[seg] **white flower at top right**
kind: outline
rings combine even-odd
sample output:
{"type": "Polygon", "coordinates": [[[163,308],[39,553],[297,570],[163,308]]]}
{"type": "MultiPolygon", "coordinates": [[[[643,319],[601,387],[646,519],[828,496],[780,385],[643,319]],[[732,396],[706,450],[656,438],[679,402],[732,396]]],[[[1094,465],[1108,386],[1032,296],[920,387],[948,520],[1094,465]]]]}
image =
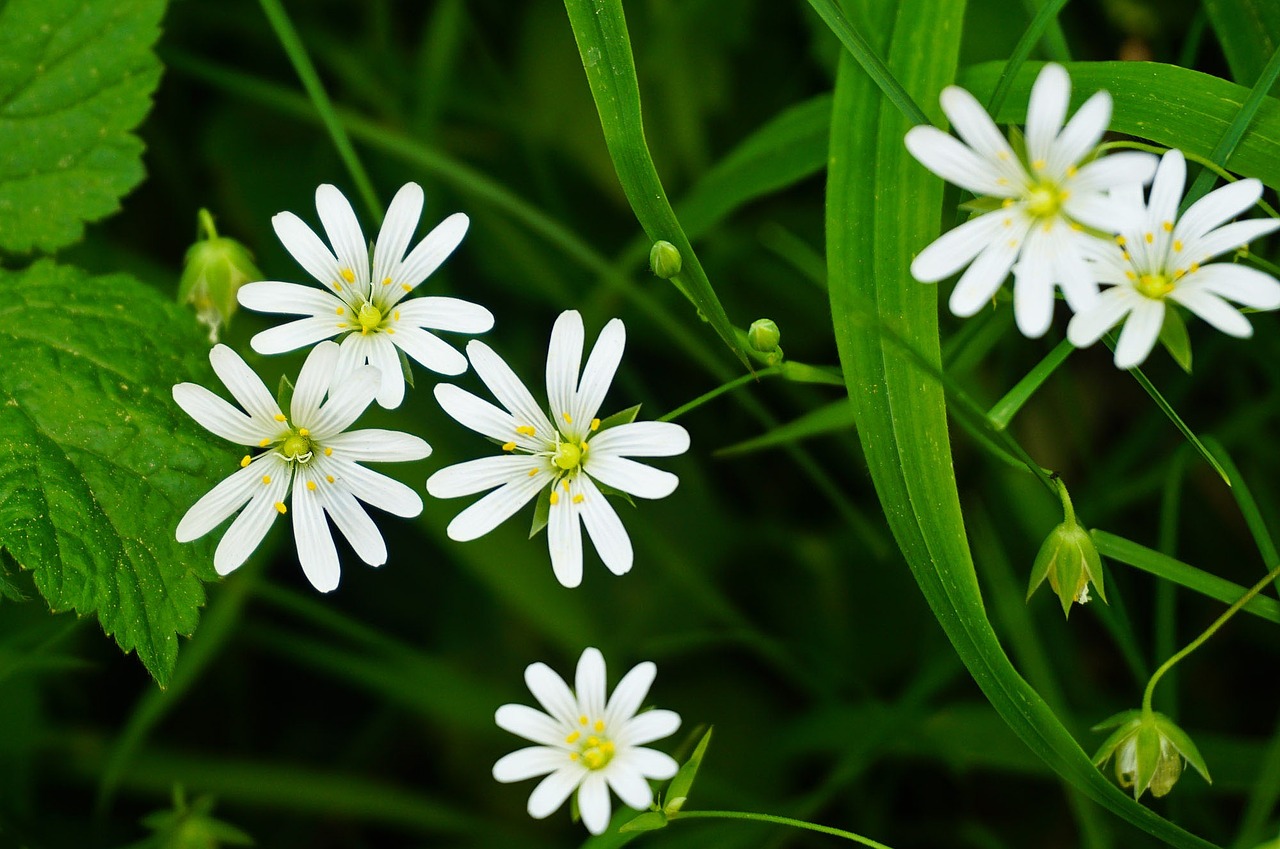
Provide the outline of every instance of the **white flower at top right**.
{"type": "MultiPolygon", "coordinates": [[[[1179,150],[1170,150],[1162,156],[1139,226],[1123,230],[1112,243],[1099,241],[1089,260],[1102,284],[1109,286],[1092,307],[1074,315],[1068,326],[1068,339],[1077,347],[1089,346],[1124,320],[1113,358],[1117,368],[1128,369],[1140,365],[1155,346],[1166,315],[1166,300],[1179,304],[1224,333],[1242,338],[1252,335],[1252,325],[1230,301],[1259,311],[1280,308],[1280,283],[1270,275],[1242,264],[1209,261],[1280,228],[1280,220],[1252,219],[1227,223],[1253,206],[1261,197],[1262,185],[1257,179],[1244,179],[1219,188],[1192,204],[1179,219],[1177,211],[1183,196],[1186,174],[1185,159],[1179,150]]],[[[1128,187],[1116,191],[1132,194],[1134,203],[1141,203],[1141,189],[1128,187]]]]}

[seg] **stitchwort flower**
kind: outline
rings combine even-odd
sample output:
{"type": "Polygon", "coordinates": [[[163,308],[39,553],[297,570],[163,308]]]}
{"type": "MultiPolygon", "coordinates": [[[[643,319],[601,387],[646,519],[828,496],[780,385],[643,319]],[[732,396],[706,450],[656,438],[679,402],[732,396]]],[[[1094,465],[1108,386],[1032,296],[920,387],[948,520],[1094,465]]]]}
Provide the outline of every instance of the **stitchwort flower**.
{"type": "Polygon", "coordinates": [[[680,726],[680,717],[670,710],[651,710],[637,714],[657,673],[653,662],[641,662],[624,676],[606,702],[606,664],[599,650],[587,647],[578,661],[574,691],[547,665],[537,662],[526,668],[525,682],[546,713],[524,705],[510,704],[499,707],[495,718],[499,727],[539,744],[506,755],[493,766],[494,779],[507,784],[546,774],[528,799],[528,814],[543,819],[559,808],[575,790],[582,821],[592,834],[602,834],[611,819],[610,787],[627,806],[641,811],[650,806],[654,798],[647,779],[664,780],[675,776],[679,765],[669,755],[643,746],[673,734],[680,726]]]}
{"type": "Polygon", "coordinates": [[[469,221],[465,214],[455,213],[444,220],[405,256],[423,207],[423,191],[416,183],[407,183],[394,197],[373,250],[372,267],[365,238],[350,203],[336,187],[322,184],[316,191],[316,207],[333,252],[299,217],[290,212],[278,213],[271,222],[283,245],[325,289],[274,280],[251,283],[238,291],[241,305],[257,311],[308,316],[259,333],[250,342],[256,352],[275,354],[306,347],[328,338],[343,337],[337,379],[366,362],[378,368],[382,377],[376,400],[385,408],[397,408],[404,397],[404,377],[397,349],[429,369],[450,376],[466,371],[466,358],[430,331],[437,330],[475,334],[491,329],[494,316],[484,307],[451,297],[405,298],[447,259],[465,235],[469,221]]]}
{"type": "Polygon", "coordinates": [[[1055,286],[1060,287],[1073,312],[1092,306],[1098,295],[1097,278],[1083,256],[1090,243],[1099,239],[1084,228],[1116,234],[1129,224],[1137,211],[1108,191],[1117,187],[1146,185],[1154,172],[1157,158],[1147,153],[1123,152],[1088,161],[1109,125],[1112,105],[1109,93],[1099,90],[1065,124],[1071,81],[1061,65],[1046,64],[1034,83],[1028,105],[1024,155],[1012,147],[977,100],[965,89],[949,85],[941,94],[941,107],[963,142],[933,126],[919,125],[908,131],[904,142],[913,156],[935,174],[981,197],[977,204],[990,209],[946,233],[923,250],[911,264],[912,275],[922,282],[938,282],[966,267],[950,297],[950,311],[963,318],[975,314],[995,294],[1011,270],[1014,277],[1014,311],[1018,329],[1028,337],[1041,337],[1051,324],[1055,286]]]}
{"type": "MultiPolygon", "coordinates": [[[[1226,300],[1266,311],[1280,307],[1280,281],[1260,271],[1230,262],[1208,263],[1213,258],[1280,228],[1280,220],[1257,219],[1226,223],[1259,201],[1263,187],[1257,179],[1246,179],[1221,187],[1192,204],[1179,219],[1177,212],[1186,178],[1185,159],[1179,150],[1170,150],[1163,155],[1141,220],[1117,236],[1114,243],[1098,242],[1089,257],[1100,282],[1110,285],[1093,307],[1074,316],[1068,326],[1068,338],[1077,348],[1091,345],[1115,325],[1126,320],[1115,349],[1114,362],[1122,370],[1141,365],[1156,343],[1166,315],[1166,300],[1183,306],[1224,333],[1243,338],[1252,335],[1251,323],[1226,300]]],[[[1140,189],[1127,187],[1135,203],[1142,201],[1140,189]]]]}
{"type": "Polygon", "coordinates": [[[423,501],[410,487],[361,466],[359,462],[410,461],[428,457],[431,449],[425,441],[409,434],[377,429],[346,431],[372,402],[380,381],[376,368],[365,366],[355,369],[330,390],[341,353],[336,342],[321,342],[303,362],[287,417],[261,380],[233,350],[220,344],[209,353],[213,368],[244,412],[202,386],[186,382],[173,387],[173,398],[184,411],[209,431],[234,443],[250,447],[238,469],[197,501],[180,520],[175,536],[180,543],[200,538],[239,511],[215,550],[214,566],[222,576],[238,568],[260,543],[278,515],[292,513],[295,541],[303,571],[318,591],[329,592],[339,584],[339,557],[325,518],[326,512],[364,562],[376,566],[387,561],[386,547],[378,528],[356,499],[405,518],[420,514],[423,501]]]}
{"type": "Polygon", "coordinates": [[[633,552],[629,536],[599,485],[641,498],[656,499],[669,495],[679,483],[677,477],[627,458],[677,455],[689,449],[689,436],[682,426],[669,423],[627,421],[611,427],[596,416],[620,361],[625,343],[625,328],[618,318],[605,326],[578,379],[584,344],[583,320],[577,311],[565,311],[553,327],[546,365],[546,380],[551,412],[544,412],[509,366],[484,343],[473,339],[466,348],[475,371],[505,409],[501,409],[456,386],[439,384],[434,393],[446,412],[461,423],[501,444],[504,455],[465,462],[439,470],[427,480],[427,491],[437,498],[452,498],[494,490],[458,514],[446,529],[450,539],[467,542],[488,533],[541,493],[546,493],[548,541],[554,574],[565,587],[577,587],[583,574],[580,518],[606,567],[619,576],[632,568],[633,552]]]}

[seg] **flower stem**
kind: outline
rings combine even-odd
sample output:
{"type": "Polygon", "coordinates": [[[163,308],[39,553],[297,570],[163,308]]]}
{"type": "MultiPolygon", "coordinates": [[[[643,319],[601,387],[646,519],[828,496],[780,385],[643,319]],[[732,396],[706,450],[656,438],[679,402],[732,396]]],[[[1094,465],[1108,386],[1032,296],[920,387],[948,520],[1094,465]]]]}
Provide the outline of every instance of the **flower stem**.
{"type": "Polygon", "coordinates": [[[1072,525],[1076,524],[1076,518],[1072,502],[1065,484],[1060,477],[1055,474],[1052,478],[1057,487],[1058,492],[1062,505],[1064,513],[1064,523],[1068,523],[1072,525]]]}
{"type": "Polygon", "coordinates": [[[382,220],[383,212],[368,174],[355,151],[350,139],[327,94],[300,38],[280,0],[260,0],[260,4],[314,106],[334,145],[356,184],[365,204],[378,223],[382,220]]]}
{"type": "Polygon", "coordinates": [[[1164,674],[1175,665],[1198,648],[1211,637],[1233,616],[1246,604],[1261,592],[1264,587],[1280,576],[1280,566],[1277,566],[1238,599],[1202,633],[1190,643],[1163,663],[1153,674],[1144,691],[1142,707],[1144,714],[1151,712],[1153,694],[1156,685],[1164,674]]]}
{"type": "Polygon", "coordinates": [[[991,409],[987,416],[997,429],[1004,430],[1013,418],[1032,396],[1065,361],[1076,348],[1065,338],[999,401],[991,409]]]}
{"type": "Polygon", "coordinates": [[[726,393],[767,376],[776,375],[781,371],[780,367],[775,366],[759,370],[753,374],[745,374],[733,379],[662,416],[656,420],[662,422],[669,422],[690,411],[726,393]]]}
{"type": "MultiPolygon", "coordinates": [[[[1099,154],[1116,149],[1130,149],[1154,153],[1160,155],[1167,151],[1167,147],[1140,142],[1124,140],[1103,143],[1098,149],[1099,154]]],[[[1183,151],[1184,158],[1201,166],[1211,171],[1226,182],[1237,182],[1240,178],[1205,157],[1183,151]]],[[[1280,213],[1262,198],[1255,203],[1264,212],[1272,218],[1280,218],[1280,213]]]]}
{"type": "Polygon", "coordinates": [[[214,220],[210,212],[206,208],[201,208],[198,212],[198,237],[207,240],[216,239],[218,235],[214,220]]]}
{"type": "Polygon", "coordinates": [[[700,811],[683,811],[668,816],[670,820],[700,818],[732,819],[764,822],[817,832],[841,838],[877,849],[891,849],[884,844],[852,832],[791,818],[758,813],[727,811],[700,811]]]}

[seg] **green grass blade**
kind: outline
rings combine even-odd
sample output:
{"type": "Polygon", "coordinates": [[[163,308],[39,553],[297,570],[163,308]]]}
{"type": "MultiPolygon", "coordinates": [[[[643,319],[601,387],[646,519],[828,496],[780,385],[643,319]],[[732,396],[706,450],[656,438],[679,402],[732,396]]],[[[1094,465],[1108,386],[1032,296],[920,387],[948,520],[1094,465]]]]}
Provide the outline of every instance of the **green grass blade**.
{"type": "Polygon", "coordinates": [[[565,6],[599,115],[606,144],[625,195],[650,241],[664,240],[674,244],[681,254],[684,265],[679,276],[680,288],[726,344],[749,369],[748,360],[733,331],[733,327],[668,200],[645,139],[638,82],[621,0],[565,0],[565,6]]]}
{"type": "MultiPolygon", "coordinates": [[[[1046,34],[1051,25],[1056,27],[1058,14],[1066,4],[1068,0],[1046,0],[1036,13],[1031,23],[1020,39],[1006,64],[987,104],[987,112],[997,113],[1005,101],[1018,70],[1027,59],[1034,48],[1046,34]]],[[[1061,37],[1060,29],[1056,34],[1061,37]]]]}
{"type": "Polygon", "coordinates": [[[1043,384],[1070,355],[1075,349],[1068,340],[1063,340],[1039,363],[1025,376],[999,401],[991,409],[987,416],[998,429],[1005,429],[1017,413],[1043,384]]]}
{"type": "Polygon", "coordinates": [[[852,429],[855,423],[854,410],[845,397],[826,405],[810,411],[799,418],[783,424],[765,434],[716,450],[715,456],[724,457],[748,454],[825,434],[844,432],[852,429]]]}
{"type": "Polygon", "coordinates": [[[1205,439],[1208,448],[1219,461],[1231,481],[1232,494],[1253,537],[1262,559],[1264,568],[1269,569],[1280,563],[1280,554],[1277,550],[1274,540],[1256,501],[1233,460],[1222,444],[1211,437],[1205,439]]]}
{"type": "MultiPolygon", "coordinates": [[[[1177,412],[1145,375],[1140,368],[1134,368],[1129,371],[1134,378],[1181,433],[1187,441],[1212,467],[1229,487],[1233,485],[1233,480],[1217,459],[1183,420],[1177,412]]],[[[1110,334],[1105,338],[1109,347],[1114,347],[1114,336],[1110,334]]]]}
{"type": "MultiPolygon", "coordinates": [[[[1100,554],[1111,559],[1134,567],[1213,599],[1230,604],[1239,599],[1248,589],[1117,535],[1096,529],[1090,532],[1100,554]]],[[[1280,603],[1266,596],[1257,596],[1241,609],[1263,619],[1280,624],[1280,603]]]]}
{"type": "Polygon", "coordinates": [[[1234,80],[1244,86],[1251,86],[1259,78],[1268,59],[1280,46],[1280,5],[1271,0],[1202,0],[1201,5],[1220,43],[1234,80]]]}
{"type": "MultiPolygon", "coordinates": [[[[912,256],[939,233],[943,185],[910,157],[901,141],[910,123],[878,95],[876,87],[849,58],[841,57],[833,108],[827,200],[827,232],[829,283],[837,341],[867,463],[891,529],[933,613],[984,694],[1019,737],[1066,781],[1130,822],[1182,849],[1212,846],[1137,803],[1102,775],[1048,706],[1012,667],[987,619],[968,546],[951,457],[943,386],[880,333],[870,333],[855,317],[869,302],[872,315],[940,369],[936,288],[912,281],[908,268],[912,256]]],[[[948,0],[906,0],[898,5],[887,65],[908,90],[931,99],[954,75],[965,4],[948,0]]]]}

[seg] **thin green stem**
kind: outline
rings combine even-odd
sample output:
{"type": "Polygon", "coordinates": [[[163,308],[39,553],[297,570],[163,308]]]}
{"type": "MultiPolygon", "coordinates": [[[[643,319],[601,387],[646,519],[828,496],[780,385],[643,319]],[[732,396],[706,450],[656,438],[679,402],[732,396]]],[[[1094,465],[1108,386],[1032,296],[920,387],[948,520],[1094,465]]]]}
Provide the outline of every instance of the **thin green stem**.
{"type": "Polygon", "coordinates": [[[382,221],[383,211],[369,175],[358,157],[299,35],[293,25],[280,0],[260,0],[260,4],[314,106],[332,141],[355,183],[367,207],[378,223],[382,221]]]}
{"type": "Polygon", "coordinates": [[[1193,68],[1205,33],[1208,25],[1208,16],[1202,6],[1193,18],[1188,28],[1186,37],[1178,55],[1177,65],[1186,68],[1193,68]]]}
{"type": "MultiPolygon", "coordinates": [[[[1169,148],[1162,146],[1141,142],[1126,140],[1103,143],[1097,148],[1100,154],[1116,149],[1130,149],[1154,153],[1160,155],[1166,152],[1169,148]]],[[[1221,179],[1227,182],[1237,182],[1240,178],[1209,159],[1183,150],[1184,158],[1205,168],[1210,170],[1221,179]]],[[[1259,199],[1255,205],[1271,218],[1280,218],[1280,212],[1263,199],[1259,199]]]]}
{"type": "Polygon", "coordinates": [[[1203,632],[1194,640],[1163,663],[1153,674],[1144,691],[1142,707],[1144,714],[1150,713],[1152,709],[1152,699],[1155,687],[1164,674],[1175,665],[1198,648],[1211,637],[1231,618],[1273,580],[1280,577],[1280,566],[1276,566],[1262,579],[1254,585],[1235,602],[1203,632]]]}
{"type": "Polygon", "coordinates": [[[1061,478],[1055,474],[1052,478],[1057,487],[1058,493],[1064,512],[1064,524],[1076,525],[1076,517],[1072,501],[1069,495],[1067,488],[1061,478]]]}
{"type": "Polygon", "coordinates": [[[1280,265],[1268,261],[1251,253],[1245,255],[1243,260],[1275,276],[1280,276],[1280,265]]]}
{"type": "Polygon", "coordinates": [[[690,411],[728,392],[753,382],[757,382],[760,378],[776,375],[781,372],[781,367],[774,366],[749,374],[742,375],[723,384],[703,394],[657,419],[661,422],[670,422],[690,411]]]}
{"type": "Polygon", "coordinates": [[[987,112],[995,116],[1007,97],[1017,72],[1043,37],[1047,28],[1055,21],[1057,16],[1069,0],[1048,0],[1036,13],[1027,29],[1016,45],[999,78],[987,105],[987,112]]]}
{"type": "Polygon", "coordinates": [[[764,822],[816,832],[840,838],[878,849],[891,849],[886,845],[853,832],[786,817],[755,813],[730,811],[682,811],[677,814],[669,814],[669,820],[702,818],[707,819],[728,819],[764,822]]]}
{"type": "Polygon", "coordinates": [[[201,208],[198,212],[198,238],[202,238],[207,240],[216,239],[218,235],[215,223],[211,214],[207,209],[201,208]]]}
{"type": "Polygon", "coordinates": [[[998,402],[991,409],[987,416],[998,430],[1004,430],[1017,413],[1076,348],[1065,338],[1039,363],[1025,376],[998,402]]]}

